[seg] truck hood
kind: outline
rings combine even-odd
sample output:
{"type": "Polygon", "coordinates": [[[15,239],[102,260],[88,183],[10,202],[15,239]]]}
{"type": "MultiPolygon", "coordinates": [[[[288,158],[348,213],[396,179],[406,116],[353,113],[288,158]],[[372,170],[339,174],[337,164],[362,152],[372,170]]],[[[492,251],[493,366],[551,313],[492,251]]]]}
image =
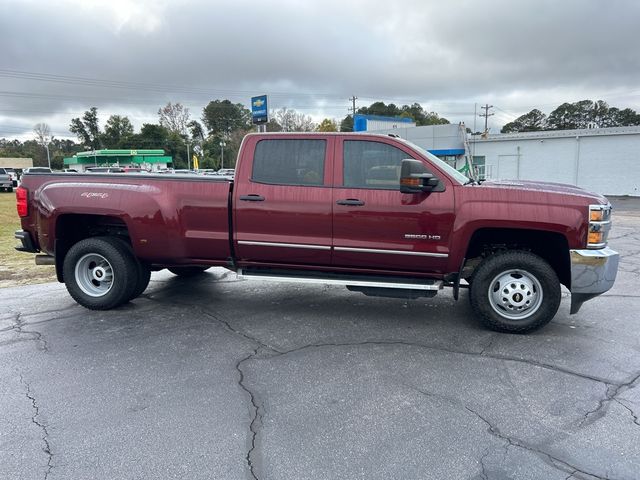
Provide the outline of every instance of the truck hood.
{"type": "Polygon", "coordinates": [[[569,196],[586,198],[592,203],[605,204],[609,203],[606,197],[583,189],[573,185],[558,183],[522,180],[491,180],[482,182],[480,188],[493,188],[511,190],[516,190],[569,196]]]}

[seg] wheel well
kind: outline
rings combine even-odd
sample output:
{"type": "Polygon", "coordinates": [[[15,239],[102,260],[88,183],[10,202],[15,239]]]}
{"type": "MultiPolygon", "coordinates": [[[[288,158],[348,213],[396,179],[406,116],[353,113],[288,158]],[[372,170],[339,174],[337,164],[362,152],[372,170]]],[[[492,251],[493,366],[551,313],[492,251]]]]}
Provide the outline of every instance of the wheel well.
{"type": "Polygon", "coordinates": [[[569,288],[571,279],[570,268],[569,246],[566,237],[559,233],[537,230],[494,228],[478,229],[472,236],[465,257],[467,259],[462,277],[467,278],[471,276],[475,268],[483,258],[498,251],[516,249],[529,251],[546,260],[554,270],[562,284],[569,288]]]}
{"type": "Polygon", "coordinates": [[[130,243],[129,233],[125,222],[119,218],[105,215],[65,214],[59,217],[56,223],[55,238],[55,249],[56,273],[58,281],[64,282],[62,268],[65,256],[71,247],[79,241],[87,238],[99,236],[116,236],[130,243]]]}

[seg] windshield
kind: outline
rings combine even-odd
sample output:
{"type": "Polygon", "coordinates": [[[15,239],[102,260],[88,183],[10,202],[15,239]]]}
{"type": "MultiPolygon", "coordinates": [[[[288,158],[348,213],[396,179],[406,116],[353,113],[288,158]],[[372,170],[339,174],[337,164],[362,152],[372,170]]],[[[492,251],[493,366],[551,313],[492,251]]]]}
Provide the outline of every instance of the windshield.
{"type": "Polygon", "coordinates": [[[423,148],[409,141],[399,138],[396,139],[399,140],[410,146],[413,149],[419,152],[426,157],[431,161],[436,164],[439,168],[443,170],[450,176],[462,185],[467,184],[470,180],[470,178],[460,172],[445,162],[423,148]]]}

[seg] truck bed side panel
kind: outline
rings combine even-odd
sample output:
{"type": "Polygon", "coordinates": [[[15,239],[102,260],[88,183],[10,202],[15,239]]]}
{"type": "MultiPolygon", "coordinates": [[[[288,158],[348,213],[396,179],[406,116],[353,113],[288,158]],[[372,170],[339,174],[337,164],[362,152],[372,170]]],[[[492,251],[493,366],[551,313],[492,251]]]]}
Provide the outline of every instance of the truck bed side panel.
{"type": "Polygon", "coordinates": [[[30,192],[30,216],[22,220],[23,228],[37,234],[36,240],[43,251],[53,254],[56,236],[64,235],[69,232],[55,231],[63,215],[101,215],[117,219],[126,225],[136,255],[142,260],[157,264],[169,264],[192,263],[195,259],[224,264],[230,256],[228,202],[231,185],[229,181],[212,181],[205,178],[166,178],[126,175],[26,175],[23,184],[30,192]]]}

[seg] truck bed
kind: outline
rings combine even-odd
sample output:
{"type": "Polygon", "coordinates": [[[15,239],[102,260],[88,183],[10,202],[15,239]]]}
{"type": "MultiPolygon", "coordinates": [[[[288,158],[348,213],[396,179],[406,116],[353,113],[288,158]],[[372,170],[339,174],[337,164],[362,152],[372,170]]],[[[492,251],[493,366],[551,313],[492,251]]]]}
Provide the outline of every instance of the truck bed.
{"type": "Polygon", "coordinates": [[[228,178],[218,178],[210,176],[151,174],[101,174],[45,173],[47,174],[25,174],[22,185],[29,191],[29,215],[26,222],[38,249],[51,254],[55,252],[54,238],[72,237],[76,228],[83,228],[82,215],[102,216],[102,223],[116,228],[120,225],[126,226],[136,257],[146,262],[166,265],[202,262],[206,264],[226,264],[231,254],[229,205],[233,182],[228,178]]]}

